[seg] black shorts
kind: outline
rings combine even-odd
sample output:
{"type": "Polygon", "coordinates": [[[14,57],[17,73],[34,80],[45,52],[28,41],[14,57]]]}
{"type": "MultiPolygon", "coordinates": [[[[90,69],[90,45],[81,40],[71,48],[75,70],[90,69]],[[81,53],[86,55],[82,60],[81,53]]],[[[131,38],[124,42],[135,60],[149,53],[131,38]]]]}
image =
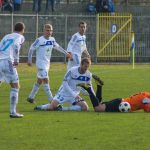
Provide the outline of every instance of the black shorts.
{"type": "Polygon", "coordinates": [[[106,105],[105,112],[120,112],[119,109],[119,105],[122,101],[122,98],[116,98],[118,99],[113,99],[113,100],[106,102],[104,102],[102,103],[106,105]]]}

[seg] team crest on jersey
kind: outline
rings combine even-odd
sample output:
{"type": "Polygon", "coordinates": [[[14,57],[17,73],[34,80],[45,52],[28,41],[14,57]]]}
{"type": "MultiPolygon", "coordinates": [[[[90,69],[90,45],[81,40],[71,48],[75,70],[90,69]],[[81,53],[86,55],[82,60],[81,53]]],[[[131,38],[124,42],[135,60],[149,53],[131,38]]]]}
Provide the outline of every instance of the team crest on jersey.
{"type": "Polygon", "coordinates": [[[85,76],[80,76],[76,79],[82,81],[89,81],[91,79],[89,77],[85,76]]]}

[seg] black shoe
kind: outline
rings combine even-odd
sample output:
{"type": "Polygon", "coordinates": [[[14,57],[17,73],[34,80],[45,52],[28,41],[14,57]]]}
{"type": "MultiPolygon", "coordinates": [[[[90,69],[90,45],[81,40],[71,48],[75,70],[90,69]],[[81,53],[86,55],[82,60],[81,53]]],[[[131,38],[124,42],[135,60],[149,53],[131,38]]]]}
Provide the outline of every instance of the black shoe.
{"type": "Polygon", "coordinates": [[[34,99],[28,98],[27,97],[27,101],[30,103],[35,103],[34,99]]]}
{"type": "Polygon", "coordinates": [[[63,106],[60,104],[53,110],[58,111],[62,111],[63,106]]]}
{"type": "Polygon", "coordinates": [[[41,104],[40,106],[36,106],[34,109],[34,110],[41,111],[42,111],[42,109],[41,104]]]}
{"type": "Polygon", "coordinates": [[[104,84],[104,82],[97,76],[93,74],[92,75],[92,76],[95,81],[97,85],[103,86],[104,84]]]}
{"type": "Polygon", "coordinates": [[[25,115],[22,114],[16,113],[10,113],[10,118],[21,118],[25,115]]]}

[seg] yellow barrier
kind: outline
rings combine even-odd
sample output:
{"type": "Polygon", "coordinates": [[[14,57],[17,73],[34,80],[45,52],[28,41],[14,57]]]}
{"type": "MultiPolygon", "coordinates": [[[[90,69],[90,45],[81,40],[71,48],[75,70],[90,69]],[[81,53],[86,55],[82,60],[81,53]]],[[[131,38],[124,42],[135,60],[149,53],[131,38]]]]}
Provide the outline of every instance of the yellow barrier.
{"type": "Polygon", "coordinates": [[[128,57],[128,58],[130,57],[131,39],[131,32],[132,20],[132,16],[131,14],[123,13],[117,13],[111,14],[104,13],[97,15],[97,28],[96,43],[97,53],[97,57],[113,58],[120,57],[118,58],[128,57]]]}

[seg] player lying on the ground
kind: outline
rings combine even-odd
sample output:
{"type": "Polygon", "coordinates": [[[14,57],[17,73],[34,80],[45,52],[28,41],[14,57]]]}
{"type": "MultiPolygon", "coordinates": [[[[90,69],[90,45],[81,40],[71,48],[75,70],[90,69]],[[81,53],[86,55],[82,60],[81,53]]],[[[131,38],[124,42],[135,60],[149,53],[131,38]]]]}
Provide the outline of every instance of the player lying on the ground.
{"type": "MultiPolygon", "coordinates": [[[[51,103],[52,104],[47,104],[35,107],[35,110],[55,110],[57,109],[59,104],[64,104],[62,103],[68,102],[71,104],[70,107],[64,108],[66,110],[79,111],[83,110],[86,111],[88,110],[88,106],[86,102],[79,96],[80,90],[77,86],[77,85],[82,83],[87,84],[91,84],[91,81],[92,75],[88,70],[89,67],[91,63],[90,59],[86,58],[85,58],[81,61],[81,65],[79,66],[73,67],[67,72],[65,76],[62,84],[57,93],[53,99],[51,103]]],[[[91,89],[92,91],[92,87],[90,87],[91,89]]]]}
{"type": "Polygon", "coordinates": [[[90,99],[92,103],[93,107],[96,112],[126,112],[130,111],[130,112],[142,109],[146,112],[150,112],[150,93],[148,92],[141,92],[126,98],[117,98],[107,102],[102,102],[102,86],[100,78],[94,75],[93,77],[95,80],[97,84],[97,88],[96,95],[95,94],[93,91],[93,89],[90,84],[80,84],[80,86],[86,90],[89,93],[90,99]]]}

